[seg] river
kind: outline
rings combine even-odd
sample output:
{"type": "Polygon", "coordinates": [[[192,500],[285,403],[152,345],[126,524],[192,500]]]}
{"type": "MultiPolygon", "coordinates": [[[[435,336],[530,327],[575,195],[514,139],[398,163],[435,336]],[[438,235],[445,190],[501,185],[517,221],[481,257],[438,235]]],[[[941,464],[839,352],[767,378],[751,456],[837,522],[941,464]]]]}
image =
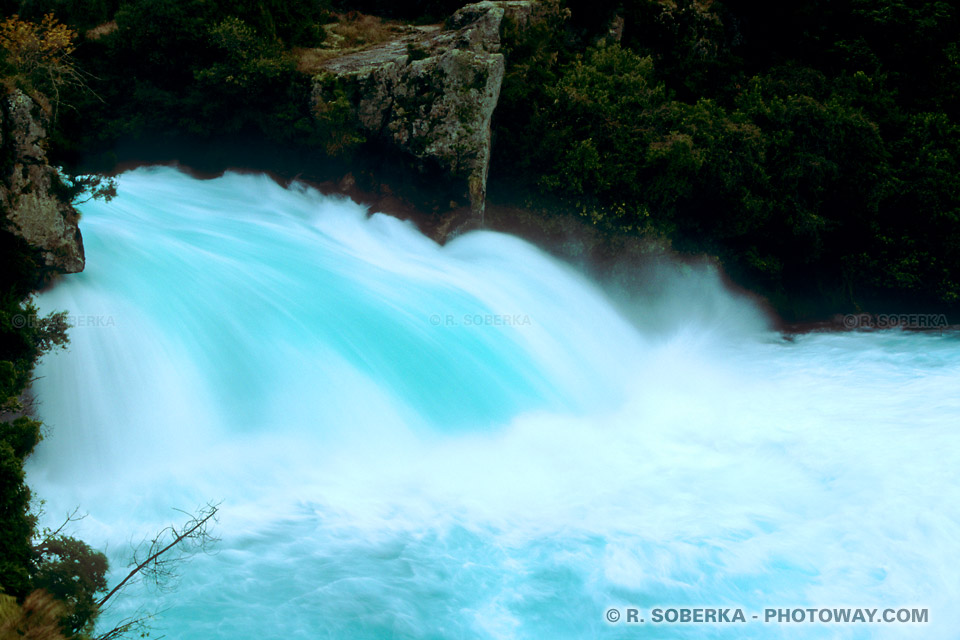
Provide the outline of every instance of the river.
{"type": "Polygon", "coordinates": [[[73,531],[111,557],[113,582],[124,576],[131,545],[209,501],[221,503],[215,552],[190,558],[171,590],[134,586],[104,616],[103,626],[139,610],[156,611],[155,633],[172,639],[365,638],[956,638],[960,621],[960,335],[898,331],[816,332],[785,339],[747,301],[727,292],[709,268],[690,268],[662,296],[614,304],[600,287],[530,244],[502,233],[472,232],[440,247],[408,224],[296,184],[286,189],[262,175],[229,174],[201,181],[170,168],[154,167],[123,173],[116,200],[82,205],[87,271],[64,278],[39,298],[42,310],[67,310],[73,325],[69,350],[45,357],[33,388],[49,433],[29,462],[28,477],[52,525],[75,506],[89,514],[73,531]],[[764,622],[767,608],[928,609],[929,623],[764,622]],[[741,609],[747,621],[679,624],[652,621],[654,608],[741,609]],[[627,621],[632,608],[645,622],[627,621]]]}

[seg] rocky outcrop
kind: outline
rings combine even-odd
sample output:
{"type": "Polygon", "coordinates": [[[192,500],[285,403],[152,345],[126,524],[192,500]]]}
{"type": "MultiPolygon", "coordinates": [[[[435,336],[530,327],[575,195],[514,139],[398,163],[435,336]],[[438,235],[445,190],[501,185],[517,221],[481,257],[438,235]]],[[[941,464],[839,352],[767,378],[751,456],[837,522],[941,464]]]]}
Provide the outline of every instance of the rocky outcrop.
{"type": "Polygon", "coordinates": [[[484,212],[491,139],[490,126],[504,74],[504,56],[500,53],[502,29],[506,18],[521,27],[536,18],[540,3],[533,0],[487,1],[463,7],[454,14],[443,28],[422,28],[417,32],[366,50],[326,61],[324,71],[315,80],[313,93],[314,105],[320,112],[337,95],[346,95],[353,111],[352,116],[366,132],[390,143],[421,160],[424,166],[431,162],[453,178],[465,180],[473,215],[481,219],[484,212]]]}
{"type": "Polygon", "coordinates": [[[46,154],[46,134],[49,118],[44,108],[21,90],[13,90],[0,99],[0,150],[2,157],[0,168],[0,227],[25,241],[39,252],[45,268],[53,272],[72,273],[82,271],[85,263],[82,240],[78,225],[79,213],[56,192],[63,187],[58,170],[48,164],[46,154]]]}

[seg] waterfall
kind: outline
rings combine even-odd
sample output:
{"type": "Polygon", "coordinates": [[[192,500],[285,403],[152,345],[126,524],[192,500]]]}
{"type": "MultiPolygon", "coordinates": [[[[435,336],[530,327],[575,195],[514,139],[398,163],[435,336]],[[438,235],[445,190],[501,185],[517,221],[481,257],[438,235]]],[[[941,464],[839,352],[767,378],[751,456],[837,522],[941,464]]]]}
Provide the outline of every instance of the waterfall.
{"type": "Polygon", "coordinates": [[[115,578],[123,575],[130,544],[184,518],[175,509],[222,500],[218,553],[192,558],[174,591],[132,588],[106,617],[114,620],[144,607],[160,611],[155,627],[169,638],[841,638],[956,637],[960,589],[955,560],[960,553],[960,338],[898,331],[808,334],[786,341],[766,327],[761,313],[723,290],[715,273],[700,268],[672,283],[669,295],[634,302],[630,319],[584,276],[522,240],[494,232],[471,232],[441,247],[406,223],[297,184],[285,189],[264,176],[232,174],[204,182],[159,166],[122,174],[117,199],[82,206],[88,270],[58,283],[38,299],[43,311],[66,310],[73,325],[69,350],[45,357],[33,388],[49,434],[30,461],[29,479],[52,522],[77,505],[87,514],[76,533],[109,553],[115,578]],[[764,624],[764,609],[786,607],[930,608],[929,624],[764,624]],[[604,612],[629,607],[740,607],[749,617],[743,624],[610,624],[604,612]],[[644,314],[658,322],[658,331],[642,328],[644,314]]]}

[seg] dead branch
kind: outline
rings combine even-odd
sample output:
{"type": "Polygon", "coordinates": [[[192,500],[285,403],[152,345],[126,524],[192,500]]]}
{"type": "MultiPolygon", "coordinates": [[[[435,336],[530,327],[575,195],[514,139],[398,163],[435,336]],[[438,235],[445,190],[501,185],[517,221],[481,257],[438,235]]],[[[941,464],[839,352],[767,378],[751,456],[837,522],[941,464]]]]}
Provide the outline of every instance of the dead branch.
{"type": "Polygon", "coordinates": [[[163,556],[185,541],[192,541],[199,550],[205,551],[210,545],[219,541],[208,532],[209,522],[217,522],[216,516],[219,509],[219,504],[209,504],[191,517],[179,530],[173,526],[168,527],[159,533],[149,544],[146,559],[138,561],[135,553],[132,570],[105,596],[96,604],[101,611],[107,602],[134,578],[141,574],[151,576],[158,586],[165,580],[173,575],[172,568],[178,561],[183,559],[182,554],[172,558],[163,556]],[[168,544],[163,543],[168,533],[173,537],[168,544]]]}

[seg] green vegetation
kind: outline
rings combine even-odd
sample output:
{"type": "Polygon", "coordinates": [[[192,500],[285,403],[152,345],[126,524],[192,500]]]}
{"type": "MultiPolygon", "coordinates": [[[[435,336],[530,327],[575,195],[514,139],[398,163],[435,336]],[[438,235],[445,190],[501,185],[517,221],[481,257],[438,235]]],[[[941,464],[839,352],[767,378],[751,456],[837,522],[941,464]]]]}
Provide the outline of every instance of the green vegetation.
{"type": "Polygon", "coordinates": [[[4,93],[14,87],[22,89],[33,95],[42,96],[41,104],[46,104],[48,95],[52,100],[54,113],[59,105],[61,90],[71,87],[78,88],[86,87],[83,78],[71,59],[71,55],[75,49],[76,32],[55,19],[52,14],[47,14],[37,23],[21,19],[16,15],[8,17],[0,23],[0,72],[5,88],[4,93]]]}
{"type": "Polygon", "coordinates": [[[115,163],[117,146],[200,148],[229,141],[307,152],[319,147],[329,152],[342,149],[346,156],[357,146],[354,127],[332,130],[340,123],[336,118],[316,118],[311,104],[312,76],[320,71],[320,63],[331,56],[358,49],[412,29],[387,17],[414,18],[434,11],[432,21],[439,21],[463,3],[385,3],[394,10],[381,12],[382,18],[356,12],[363,6],[324,0],[261,1],[193,0],[98,0],[89,4],[68,0],[0,0],[10,13],[17,12],[23,20],[41,21],[47,14],[68,25],[81,36],[72,57],[85,82],[64,89],[63,101],[72,107],[59,116],[51,155],[63,166],[110,171],[115,163]]]}
{"type": "Polygon", "coordinates": [[[313,110],[317,125],[312,143],[321,148],[330,156],[341,156],[347,154],[365,139],[353,119],[352,110],[346,89],[338,79],[329,74],[320,74],[316,78],[318,90],[317,100],[313,110]]]}
{"type": "MultiPolygon", "coordinates": [[[[71,99],[78,109],[62,118],[62,129],[69,133],[65,143],[74,149],[86,151],[106,148],[123,136],[186,134],[206,138],[216,135],[256,132],[294,141],[310,123],[308,79],[297,72],[295,62],[286,47],[316,44],[321,39],[322,29],[292,28],[271,13],[261,13],[241,3],[177,2],[144,1],[124,3],[114,17],[117,28],[90,42],[77,54],[96,81],[90,82],[97,95],[79,93],[71,99]]],[[[296,3],[291,3],[284,13],[308,13],[305,7],[296,12],[296,3]]]]}
{"type": "Polygon", "coordinates": [[[644,0],[632,3],[570,1],[571,16],[562,39],[542,36],[524,51],[515,52],[497,119],[494,179],[533,207],[573,209],[609,234],[660,235],[681,251],[716,255],[736,281],[768,295],[786,314],[797,316],[865,304],[955,306],[960,300],[960,131],[956,116],[960,111],[960,10],[953,3],[888,0],[879,3],[811,1],[772,6],[749,3],[644,0]],[[616,15],[623,19],[622,41],[608,35],[616,15]]]}
{"type": "Polygon", "coordinates": [[[331,0],[332,9],[343,12],[360,12],[389,18],[410,20],[425,24],[441,22],[460,7],[470,3],[470,0],[331,0]]]}
{"type": "MultiPolygon", "coordinates": [[[[35,364],[42,355],[67,345],[67,327],[65,313],[55,313],[41,318],[28,300],[40,272],[35,252],[4,231],[0,236],[0,391],[0,594],[0,611],[0,630],[8,624],[10,634],[43,624],[44,615],[56,621],[55,627],[44,632],[74,638],[88,637],[97,616],[96,596],[105,590],[106,558],[82,542],[59,532],[38,532],[36,516],[31,507],[31,493],[24,480],[24,462],[41,439],[41,423],[30,417],[22,402],[23,393],[30,381],[35,364]],[[48,595],[34,594],[41,589],[48,595]]],[[[54,638],[58,635],[36,636],[54,638]]]]}
{"type": "MultiPolygon", "coordinates": [[[[0,638],[89,639],[99,612],[96,598],[106,590],[107,557],[61,531],[39,531],[30,489],[25,482],[24,462],[42,438],[42,424],[33,418],[24,398],[36,363],[44,354],[67,345],[66,313],[54,313],[41,317],[29,298],[48,276],[36,249],[4,230],[0,230],[0,638]]],[[[62,88],[83,87],[83,79],[69,56],[74,50],[75,32],[47,14],[37,23],[13,15],[0,22],[0,97],[16,88],[27,92],[55,118],[62,88]]],[[[86,192],[92,197],[110,197],[114,189],[112,182],[96,175],[58,181],[53,187],[68,202],[86,192]]],[[[3,150],[3,166],[9,174],[14,153],[8,144],[3,150]]],[[[3,131],[5,141],[11,132],[3,131]]]]}
{"type": "MultiPolygon", "coordinates": [[[[960,170],[960,133],[955,115],[960,112],[960,12],[954,3],[887,0],[880,2],[807,0],[773,7],[733,0],[595,0],[541,0],[547,19],[527,26],[505,22],[503,38],[508,67],[495,118],[491,197],[549,212],[574,212],[608,237],[657,238],[682,252],[715,255],[734,280],[767,296],[785,314],[797,317],[878,304],[952,308],[960,303],[960,170]]],[[[464,4],[463,0],[306,0],[262,2],[207,0],[0,0],[6,10],[41,25],[49,13],[80,34],[80,44],[62,57],[84,82],[59,82],[62,109],[51,155],[67,167],[113,169],[116,150],[166,144],[171,158],[181,149],[218,149],[222,166],[244,162],[227,149],[270,144],[282,154],[353,162],[364,137],[350,120],[350,97],[334,83],[322,84],[315,104],[312,79],[328,56],[378,42],[405,27],[387,19],[436,23],[464,4]]],[[[8,55],[6,73],[40,85],[43,74],[11,71],[8,55]]],[[[424,55],[411,46],[410,59],[424,55]]]]}

